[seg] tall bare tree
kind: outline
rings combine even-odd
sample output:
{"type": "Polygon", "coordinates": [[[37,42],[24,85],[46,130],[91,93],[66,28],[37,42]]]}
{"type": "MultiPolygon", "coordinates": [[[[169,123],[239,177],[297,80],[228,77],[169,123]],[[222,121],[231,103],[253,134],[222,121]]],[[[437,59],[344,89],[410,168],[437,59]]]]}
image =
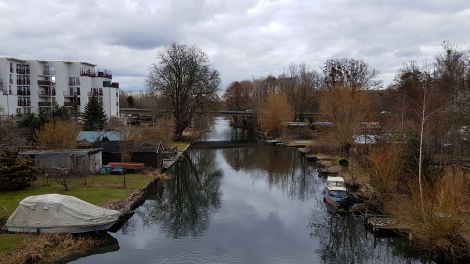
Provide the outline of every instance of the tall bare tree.
{"type": "Polygon", "coordinates": [[[249,81],[242,81],[240,82],[236,81],[231,83],[224,93],[223,98],[225,102],[226,106],[230,110],[236,110],[234,111],[246,110],[250,108],[252,104],[251,101],[254,88],[253,82],[249,81]]]}
{"type": "Polygon", "coordinates": [[[202,50],[195,46],[191,46],[175,43],[173,43],[162,50],[158,56],[159,62],[152,65],[146,81],[149,88],[149,92],[164,98],[168,104],[169,109],[175,121],[174,134],[176,138],[181,138],[183,132],[190,124],[192,118],[197,111],[203,111],[207,105],[217,99],[217,92],[219,88],[220,80],[218,70],[212,69],[207,55],[202,50]]]}
{"type": "Polygon", "coordinates": [[[353,137],[361,122],[368,121],[370,113],[370,102],[367,90],[379,84],[374,78],[378,73],[366,63],[361,60],[347,59],[336,59],[326,61],[323,67],[324,81],[324,89],[322,93],[320,104],[321,111],[327,114],[334,125],[332,129],[334,138],[340,145],[343,151],[348,152],[350,146],[353,142],[353,137]]]}
{"type": "Polygon", "coordinates": [[[368,89],[376,87],[381,83],[374,79],[377,75],[377,71],[369,66],[365,61],[347,58],[342,59],[331,59],[326,61],[322,69],[324,78],[324,84],[327,89],[333,89],[339,86],[347,86],[353,89],[357,88],[362,89],[368,89]]]}
{"type": "Polygon", "coordinates": [[[293,64],[288,67],[288,72],[283,74],[278,78],[280,85],[280,89],[287,97],[291,106],[292,106],[296,119],[300,118],[305,112],[314,110],[313,100],[314,93],[319,87],[319,73],[309,69],[307,65],[303,64],[295,65],[293,64]]]}

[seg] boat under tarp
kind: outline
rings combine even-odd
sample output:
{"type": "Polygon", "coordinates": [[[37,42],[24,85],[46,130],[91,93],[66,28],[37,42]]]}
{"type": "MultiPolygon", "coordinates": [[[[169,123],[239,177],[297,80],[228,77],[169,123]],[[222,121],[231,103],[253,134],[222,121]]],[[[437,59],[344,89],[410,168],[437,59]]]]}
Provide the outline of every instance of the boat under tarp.
{"type": "Polygon", "coordinates": [[[30,196],[22,200],[19,205],[13,213],[8,219],[6,225],[7,230],[11,232],[48,233],[81,233],[105,230],[109,229],[118,219],[120,215],[119,211],[103,208],[89,203],[72,196],[56,194],[47,194],[43,195],[30,196]]]}

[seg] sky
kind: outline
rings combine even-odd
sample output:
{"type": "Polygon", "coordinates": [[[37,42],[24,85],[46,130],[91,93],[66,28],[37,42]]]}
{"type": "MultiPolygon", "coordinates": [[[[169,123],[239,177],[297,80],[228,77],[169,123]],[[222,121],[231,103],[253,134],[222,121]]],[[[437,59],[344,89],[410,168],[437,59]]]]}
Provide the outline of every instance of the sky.
{"type": "Polygon", "coordinates": [[[348,58],[363,59],[380,73],[377,78],[387,85],[404,62],[414,60],[420,63],[429,63],[440,52],[443,41],[449,41],[461,49],[468,49],[470,45],[470,2],[466,0],[252,0],[144,0],[140,1],[122,0],[72,0],[0,0],[0,57],[13,57],[24,59],[87,61],[112,71],[114,80],[120,82],[120,88],[129,91],[145,91],[145,79],[151,64],[158,61],[158,54],[166,45],[175,42],[198,46],[208,54],[211,64],[220,72],[223,90],[232,81],[282,74],[290,64],[305,63],[318,72],[325,60],[332,58],[348,58]]]}

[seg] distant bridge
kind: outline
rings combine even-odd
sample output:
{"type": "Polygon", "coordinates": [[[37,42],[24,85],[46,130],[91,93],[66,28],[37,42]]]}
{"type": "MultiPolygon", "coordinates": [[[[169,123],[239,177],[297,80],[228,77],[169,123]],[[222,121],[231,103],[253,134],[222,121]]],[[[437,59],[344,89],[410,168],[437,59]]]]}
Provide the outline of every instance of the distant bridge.
{"type": "MultiPolygon", "coordinates": [[[[133,115],[136,114],[140,116],[149,116],[169,114],[170,112],[167,110],[156,110],[148,109],[126,108],[120,108],[119,110],[121,114],[129,114],[133,115]]],[[[210,111],[196,112],[198,114],[221,115],[232,116],[253,116],[255,112],[251,111],[235,111],[225,110],[221,110],[219,111],[210,111]]]]}
{"type": "Polygon", "coordinates": [[[208,149],[215,148],[235,148],[244,147],[248,146],[257,142],[258,141],[250,140],[243,140],[241,141],[195,141],[191,143],[191,148],[210,148],[208,149]]]}
{"type": "MultiPolygon", "coordinates": [[[[149,109],[127,108],[120,108],[119,110],[121,114],[129,115],[127,114],[135,115],[139,115],[139,117],[150,117],[168,114],[171,113],[167,110],[155,110],[149,109]]],[[[196,112],[198,114],[203,114],[223,116],[231,116],[250,117],[254,116],[257,112],[250,110],[241,111],[227,110],[220,110],[214,111],[208,110],[210,111],[196,112]]],[[[302,115],[306,117],[311,116],[322,116],[326,115],[325,113],[311,112],[307,112],[302,115]]]]}

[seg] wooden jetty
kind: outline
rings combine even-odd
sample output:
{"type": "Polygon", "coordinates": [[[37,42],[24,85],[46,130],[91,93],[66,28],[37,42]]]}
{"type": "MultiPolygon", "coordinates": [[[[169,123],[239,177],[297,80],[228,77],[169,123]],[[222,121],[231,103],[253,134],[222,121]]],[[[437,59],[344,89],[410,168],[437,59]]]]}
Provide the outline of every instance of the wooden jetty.
{"type": "Polygon", "coordinates": [[[321,168],[317,168],[318,176],[322,177],[338,175],[338,171],[336,171],[329,169],[321,168]]]}
{"type": "Polygon", "coordinates": [[[387,216],[373,216],[366,219],[366,223],[367,227],[371,229],[373,233],[389,233],[391,232],[404,235],[408,235],[411,241],[410,233],[410,229],[409,226],[405,224],[394,218],[387,216]]]}
{"type": "Polygon", "coordinates": [[[312,154],[308,154],[304,155],[305,159],[309,161],[316,162],[318,159],[316,155],[312,154]]]}
{"type": "Polygon", "coordinates": [[[276,139],[272,139],[274,140],[265,140],[264,142],[269,145],[276,145],[277,143],[281,143],[281,141],[276,139]]]}

